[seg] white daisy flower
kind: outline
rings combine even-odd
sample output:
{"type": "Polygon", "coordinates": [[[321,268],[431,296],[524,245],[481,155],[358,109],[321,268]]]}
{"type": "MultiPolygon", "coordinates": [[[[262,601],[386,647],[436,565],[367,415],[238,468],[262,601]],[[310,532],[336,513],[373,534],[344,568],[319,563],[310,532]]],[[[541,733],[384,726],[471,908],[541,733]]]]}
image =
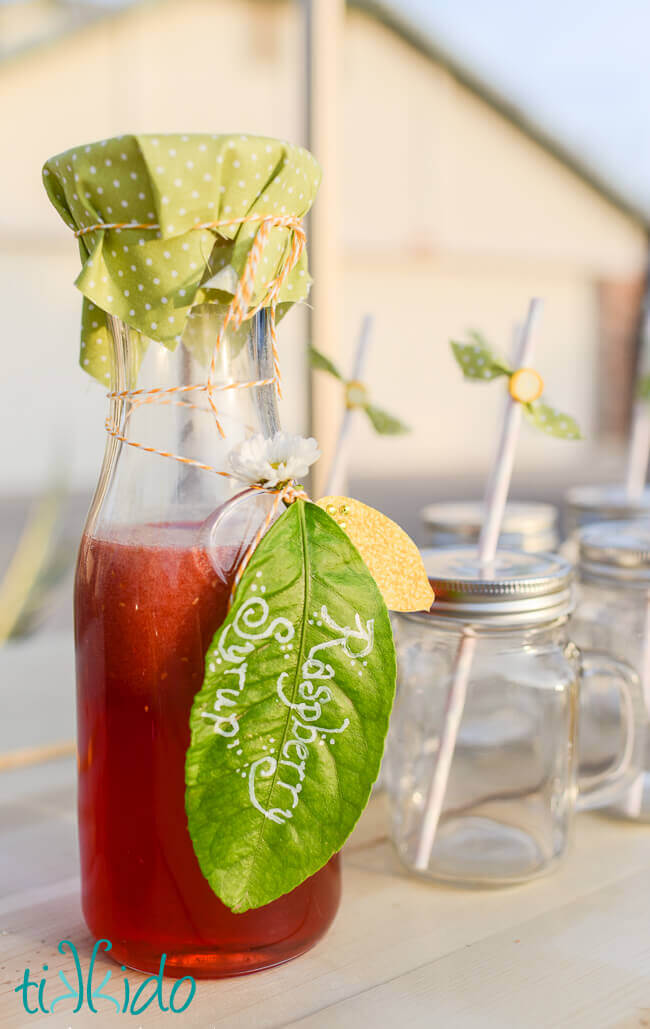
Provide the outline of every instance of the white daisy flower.
{"type": "Polygon", "coordinates": [[[230,452],[228,459],[230,475],[248,484],[256,484],[271,488],[290,480],[303,477],[311,465],[320,457],[320,450],[315,438],[306,438],[281,431],[270,438],[257,434],[243,441],[230,452]]]}

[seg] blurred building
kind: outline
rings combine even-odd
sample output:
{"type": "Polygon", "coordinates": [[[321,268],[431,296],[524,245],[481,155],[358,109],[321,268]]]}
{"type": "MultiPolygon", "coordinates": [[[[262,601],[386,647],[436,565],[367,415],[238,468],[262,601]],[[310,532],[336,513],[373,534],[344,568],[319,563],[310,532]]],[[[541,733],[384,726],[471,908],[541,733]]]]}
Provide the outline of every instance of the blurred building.
{"type": "MultiPolygon", "coordinates": [[[[342,239],[342,296],[331,297],[340,326],[335,348],[349,358],[363,313],[375,315],[375,339],[367,372],[374,400],[411,424],[411,436],[379,440],[362,422],[356,431],[351,470],[356,478],[431,481],[431,497],[441,495],[437,482],[457,476],[477,481],[490,457],[501,389],[463,384],[447,343],[474,326],[506,349],[531,294],[546,298],[536,357],[550,400],[577,416],[589,442],[569,445],[524,433],[518,466],[532,486],[604,474],[598,463],[626,426],[638,309],[647,267],[648,216],[532,125],[454,59],[383,6],[357,0],[348,7],[343,37],[340,162],[341,210],[333,211],[342,239]]],[[[0,426],[3,439],[17,442],[3,449],[2,488],[6,494],[38,490],[58,454],[72,464],[74,484],[85,489],[94,483],[103,446],[103,392],[76,368],[80,299],[72,285],[78,266],[75,242],[48,204],[39,177],[44,158],[75,144],[124,132],[243,131],[303,141],[305,120],[305,54],[303,13],[298,0],[177,0],[113,3],[24,2],[0,6],[0,105],[4,113],[4,156],[0,165],[0,304],[4,313],[4,368],[0,426]]],[[[283,326],[283,371],[286,383],[285,424],[306,426],[305,317],[295,311],[283,326]]]]}

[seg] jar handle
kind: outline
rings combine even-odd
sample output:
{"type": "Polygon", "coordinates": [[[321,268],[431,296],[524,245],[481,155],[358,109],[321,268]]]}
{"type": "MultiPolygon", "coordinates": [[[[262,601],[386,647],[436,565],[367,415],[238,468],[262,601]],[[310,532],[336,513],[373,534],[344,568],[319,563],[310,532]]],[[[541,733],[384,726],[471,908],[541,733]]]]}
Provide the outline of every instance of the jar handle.
{"type": "Polygon", "coordinates": [[[606,678],[619,692],[621,699],[621,714],[623,741],[620,754],[613,767],[592,775],[579,776],[576,810],[581,811],[604,806],[618,799],[637,777],[642,767],[647,719],[645,703],[639,677],[631,666],[604,653],[593,650],[581,650],[581,691],[590,678],[606,678]]]}

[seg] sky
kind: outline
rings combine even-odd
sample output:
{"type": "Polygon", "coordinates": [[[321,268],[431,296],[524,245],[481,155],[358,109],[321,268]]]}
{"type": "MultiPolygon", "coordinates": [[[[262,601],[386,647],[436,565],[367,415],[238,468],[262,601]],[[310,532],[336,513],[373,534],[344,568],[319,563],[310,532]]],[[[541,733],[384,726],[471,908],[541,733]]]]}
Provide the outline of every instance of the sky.
{"type": "Polygon", "coordinates": [[[650,214],[650,0],[545,0],[544,4],[530,0],[388,0],[388,5],[428,30],[434,41],[523,110],[538,125],[576,153],[629,199],[650,214]]]}
{"type": "MultiPolygon", "coordinates": [[[[650,215],[650,0],[522,0],[378,0],[410,20],[481,79],[521,109],[528,118],[578,156],[627,199],[650,215]]],[[[90,6],[126,6],[134,0],[84,0],[90,6]]]]}

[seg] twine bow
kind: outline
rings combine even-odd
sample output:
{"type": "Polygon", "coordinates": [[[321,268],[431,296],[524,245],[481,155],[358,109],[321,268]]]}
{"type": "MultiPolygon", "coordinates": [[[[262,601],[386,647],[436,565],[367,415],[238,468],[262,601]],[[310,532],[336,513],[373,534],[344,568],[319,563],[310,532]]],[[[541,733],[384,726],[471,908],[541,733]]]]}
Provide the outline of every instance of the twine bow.
{"type": "Polygon", "coordinates": [[[407,433],[411,430],[400,420],[383,410],[370,403],[367,387],[363,383],[353,379],[347,381],[334,363],[327,357],[311,345],[308,352],[311,366],[316,369],[327,373],[341,381],[345,388],[345,401],[347,410],[363,410],[369,419],[375,431],[383,435],[398,435],[407,433]]]}
{"type": "Polygon", "coordinates": [[[578,424],[571,416],[563,413],[540,400],[545,384],[538,372],[529,368],[514,369],[503,359],[494,352],[478,333],[471,333],[473,342],[465,344],[452,341],[451,346],[454,356],[466,379],[477,382],[486,382],[502,377],[507,377],[509,391],[512,398],[522,404],[527,419],[538,429],[556,438],[568,440],[577,440],[582,438],[578,424]]]}

